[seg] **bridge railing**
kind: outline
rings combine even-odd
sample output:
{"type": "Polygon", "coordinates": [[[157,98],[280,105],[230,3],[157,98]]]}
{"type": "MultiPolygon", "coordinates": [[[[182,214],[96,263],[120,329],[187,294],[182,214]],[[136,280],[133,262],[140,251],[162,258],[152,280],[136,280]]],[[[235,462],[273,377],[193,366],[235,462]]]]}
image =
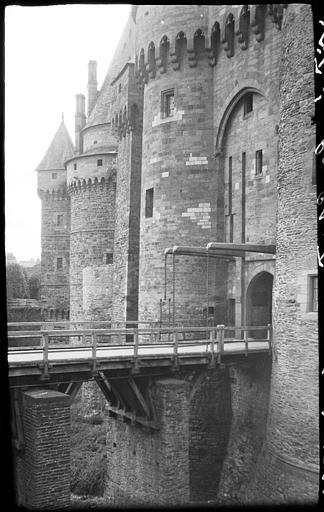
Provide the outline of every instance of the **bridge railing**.
{"type": "Polygon", "coordinates": [[[109,348],[112,353],[116,350],[116,354],[121,347],[134,348],[129,354],[133,359],[135,368],[137,368],[141,357],[141,347],[152,348],[159,346],[169,347],[169,352],[175,363],[179,357],[194,352],[193,347],[201,346],[201,352],[207,353],[211,363],[220,362],[225,353],[233,352],[248,355],[251,350],[262,349],[266,348],[271,353],[272,337],[272,328],[270,324],[266,326],[243,326],[235,327],[235,337],[226,338],[226,333],[233,332],[233,327],[221,325],[210,327],[159,327],[112,329],[63,329],[59,330],[53,329],[30,331],[8,331],[8,338],[14,338],[17,345],[9,347],[9,353],[13,351],[42,351],[42,363],[45,369],[45,374],[48,375],[49,359],[49,352],[55,350],[70,349],[75,350],[88,348],[94,372],[98,356],[98,349],[109,348]],[[37,337],[40,343],[29,347],[19,345],[19,340],[27,340],[37,337]],[[266,332],[266,337],[249,337],[250,331],[262,333],[266,332]],[[69,343],[63,343],[57,342],[61,337],[65,342],[68,338],[69,343]],[[128,342],[131,335],[132,341],[128,342]]]}

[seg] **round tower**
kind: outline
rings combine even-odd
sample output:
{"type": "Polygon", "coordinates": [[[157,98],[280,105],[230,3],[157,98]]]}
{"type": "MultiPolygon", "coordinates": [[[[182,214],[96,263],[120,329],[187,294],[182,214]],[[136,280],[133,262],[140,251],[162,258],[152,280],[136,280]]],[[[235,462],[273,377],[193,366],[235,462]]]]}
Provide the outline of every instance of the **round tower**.
{"type": "Polygon", "coordinates": [[[41,226],[41,245],[42,249],[41,260],[41,297],[44,320],[69,319],[69,263],[70,241],[70,203],[66,188],[66,170],[64,166],[65,160],[73,155],[73,144],[65,125],[62,114],[62,121],[44,157],[36,170],[38,174],[38,194],[42,201],[41,226]]]}
{"type": "MultiPolygon", "coordinates": [[[[164,250],[173,246],[205,246],[210,240],[222,240],[222,225],[216,225],[222,204],[217,199],[220,192],[214,157],[212,97],[212,68],[209,64],[208,17],[208,6],[187,6],[157,5],[139,5],[136,14],[137,35],[136,48],[136,74],[139,82],[144,89],[142,178],[141,215],[139,299],[139,320],[157,320],[159,316],[159,305],[164,293],[164,250]]],[[[188,320],[201,321],[207,304],[206,291],[206,259],[181,256],[175,262],[175,321],[188,320]]],[[[167,279],[168,283],[166,299],[172,298],[171,285],[172,266],[168,264],[167,279]]],[[[220,278],[219,280],[218,299],[224,295],[220,278]]],[[[167,315],[168,299],[163,311],[164,320],[167,315]]]]}
{"type": "Polygon", "coordinates": [[[278,195],[276,270],[274,288],[274,346],[275,352],[272,367],[270,402],[266,441],[256,469],[254,483],[249,493],[249,501],[254,502],[285,504],[315,504],[318,498],[319,470],[318,391],[317,275],[316,246],[317,242],[316,223],[316,184],[313,177],[313,159],[315,147],[315,128],[311,120],[314,113],[313,27],[311,5],[289,5],[284,13],[280,85],[279,160],[277,191],[278,195]]]}
{"type": "MultiPolygon", "coordinates": [[[[112,284],[115,195],[115,186],[117,147],[115,138],[111,133],[110,124],[104,122],[96,123],[94,119],[91,124],[85,125],[85,102],[83,96],[78,94],[76,105],[76,140],[77,154],[66,162],[68,190],[71,203],[70,264],[70,298],[71,320],[110,320],[112,284]]],[[[93,60],[89,62],[89,83],[96,83],[96,64],[93,60]]],[[[93,109],[95,100],[93,91],[90,87],[88,101],[89,109],[93,109]]]]}

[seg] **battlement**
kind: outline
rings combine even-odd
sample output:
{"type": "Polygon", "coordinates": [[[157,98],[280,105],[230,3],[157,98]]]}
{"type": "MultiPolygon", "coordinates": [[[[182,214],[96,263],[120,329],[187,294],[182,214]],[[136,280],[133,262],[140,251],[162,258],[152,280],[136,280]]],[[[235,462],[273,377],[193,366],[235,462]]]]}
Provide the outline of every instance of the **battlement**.
{"type": "Polygon", "coordinates": [[[85,190],[88,190],[92,188],[99,187],[104,187],[105,185],[115,181],[116,177],[116,169],[112,169],[110,175],[106,177],[96,178],[98,177],[80,180],[72,181],[68,186],[67,190],[69,195],[79,193],[85,190]]]}
{"type": "Polygon", "coordinates": [[[38,189],[37,192],[40,199],[48,201],[49,200],[55,201],[59,200],[63,200],[67,199],[67,190],[66,186],[56,189],[53,188],[44,190],[42,189],[38,189]]]}
{"type": "Polygon", "coordinates": [[[140,127],[141,123],[141,118],[140,111],[142,107],[142,92],[135,77],[135,64],[128,62],[122,69],[111,83],[112,90],[112,105],[111,109],[112,115],[111,123],[112,133],[114,134],[120,139],[135,129],[140,127]]]}
{"type": "MultiPolygon", "coordinates": [[[[266,20],[268,16],[277,29],[281,30],[283,15],[283,11],[287,4],[271,4],[264,5],[222,6],[218,19],[210,19],[214,14],[210,12],[208,16],[202,13],[197,20],[197,24],[194,28],[192,19],[182,31],[174,27],[173,32],[166,33],[160,38],[158,30],[155,35],[151,32],[152,40],[147,43],[147,47],[137,47],[135,61],[135,76],[138,84],[142,86],[159,75],[166,73],[170,69],[177,70],[186,65],[192,68],[196,67],[198,62],[205,59],[212,68],[216,65],[222,49],[228,58],[232,58],[238,46],[242,51],[246,50],[253,44],[253,37],[258,42],[265,40],[266,26],[266,20]],[[235,37],[238,44],[235,44],[235,37]]],[[[168,24],[164,20],[160,20],[164,27],[168,24]]]]}

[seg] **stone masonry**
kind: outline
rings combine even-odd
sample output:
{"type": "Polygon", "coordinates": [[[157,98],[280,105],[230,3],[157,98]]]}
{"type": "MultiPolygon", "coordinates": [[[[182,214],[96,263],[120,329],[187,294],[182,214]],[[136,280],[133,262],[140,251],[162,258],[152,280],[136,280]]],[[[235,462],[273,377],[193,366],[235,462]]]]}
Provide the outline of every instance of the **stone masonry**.
{"type": "MultiPolygon", "coordinates": [[[[97,90],[96,61],[89,62],[87,116],[84,95],[77,95],[74,148],[63,121],[38,169],[38,189],[42,202],[42,302],[47,310],[71,310],[71,320],[88,321],[186,323],[205,326],[208,321],[230,325],[238,338],[240,325],[273,325],[274,341],[272,361],[220,368],[194,380],[159,380],[154,386],[157,409],[168,420],[158,432],[149,432],[111,418],[107,440],[109,467],[107,491],[118,505],[133,497],[135,503],[164,505],[211,500],[225,504],[290,504],[316,501],[318,486],[318,420],[316,254],[316,189],[312,179],[316,129],[310,124],[314,109],[312,11],[307,4],[271,4],[263,5],[134,5],[101,88],[97,90]],[[204,247],[211,242],[275,245],[277,254],[245,252],[245,256],[210,260],[208,271],[206,258],[177,255],[174,261],[168,256],[165,284],[164,250],[176,246],[204,247]]],[[[258,337],[252,327],[248,336],[258,337]]]]}

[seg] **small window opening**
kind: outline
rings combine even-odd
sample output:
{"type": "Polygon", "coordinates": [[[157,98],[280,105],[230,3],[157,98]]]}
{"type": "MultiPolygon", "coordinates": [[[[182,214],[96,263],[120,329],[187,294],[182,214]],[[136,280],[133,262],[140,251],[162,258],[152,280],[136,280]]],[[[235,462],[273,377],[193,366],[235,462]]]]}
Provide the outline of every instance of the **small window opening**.
{"type": "Polygon", "coordinates": [[[105,256],[105,264],[112,264],[113,262],[113,253],[106,253],[105,256]]]}
{"type": "Polygon", "coordinates": [[[145,203],[145,217],[148,218],[153,216],[153,197],[154,189],[152,188],[146,190],[145,203]]]}
{"type": "Polygon", "coordinates": [[[57,179],[57,173],[52,173],[52,179],[57,179]]]}
{"type": "Polygon", "coordinates": [[[62,257],[58,257],[57,259],[56,266],[57,270],[62,270],[63,268],[63,259],[62,257]]]}
{"type": "Polygon", "coordinates": [[[255,156],[255,174],[257,175],[262,174],[262,168],[263,154],[262,150],[257,150],[255,156]]]}
{"type": "Polygon", "coordinates": [[[174,114],[175,107],[174,98],[174,89],[162,92],[162,103],[161,107],[163,117],[172,117],[174,114]]]}
{"type": "Polygon", "coordinates": [[[102,166],[103,164],[103,160],[102,159],[98,159],[97,162],[97,166],[102,166]]]}
{"type": "Polygon", "coordinates": [[[57,226],[62,226],[63,224],[63,214],[58,214],[57,217],[57,226]]]}
{"type": "Polygon", "coordinates": [[[315,276],[310,276],[309,298],[309,304],[308,311],[311,312],[317,312],[318,310],[318,277],[314,275],[315,276]]]}
{"type": "Polygon", "coordinates": [[[77,168],[77,164],[75,162],[73,166],[74,170],[78,169],[77,168]]]}
{"type": "Polygon", "coordinates": [[[244,116],[253,111],[253,94],[251,93],[247,93],[244,97],[244,116]]]}
{"type": "Polygon", "coordinates": [[[119,84],[118,91],[120,94],[121,90],[121,84],[119,84]]]}
{"type": "Polygon", "coordinates": [[[93,143],[93,144],[97,144],[97,140],[96,139],[93,143]]]}

